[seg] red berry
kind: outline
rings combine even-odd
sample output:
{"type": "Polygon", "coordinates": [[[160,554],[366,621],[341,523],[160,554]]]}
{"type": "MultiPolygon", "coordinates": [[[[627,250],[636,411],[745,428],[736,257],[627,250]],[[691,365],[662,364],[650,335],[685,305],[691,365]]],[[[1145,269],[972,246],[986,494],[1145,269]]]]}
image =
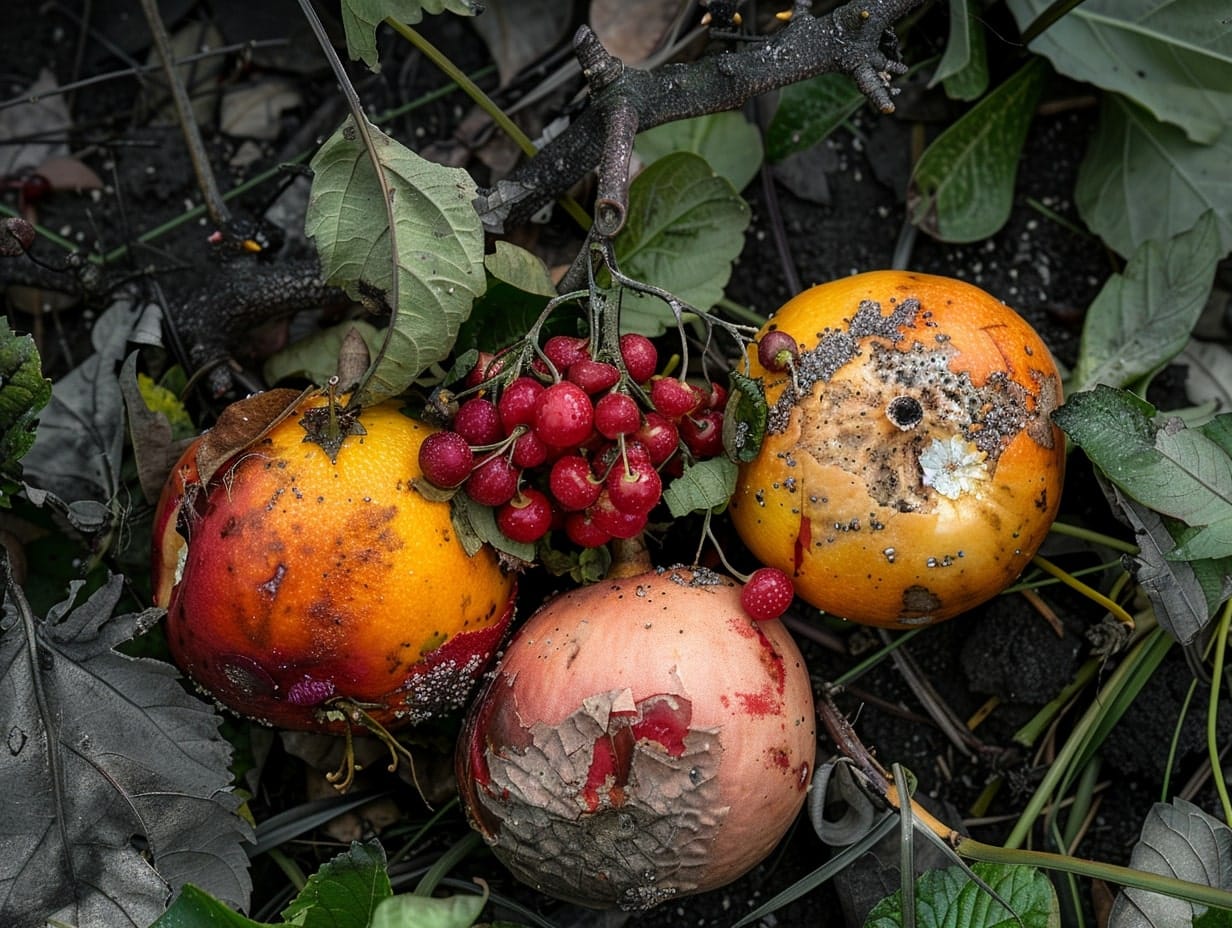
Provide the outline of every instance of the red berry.
{"type": "Polygon", "coordinates": [[[577,454],[567,454],[559,458],[553,463],[549,476],[549,490],[563,510],[582,510],[594,503],[603,488],[603,483],[593,477],[589,461],[577,454]]]}
{"type": "Polygon", "coordinates": [[[475,365],[468,374],[465,381],[466,387],[475,387],[497,375],[504,366],[504,359],[489,352],[481,351],[475,365]]]}
{"type": "Polygon", "coordinates": [[[712,381],[702,390],[705,396],[704,405],[709,409],[721,411],[725,409],[728,398],[728,389],[720,383],[712,381]]]}
{"type": "Polygon", "coordinates": [[[589,394],[594,395],[610,389],[618,383],[620,378],[619,370],[612,364],[596,361],[589,358],[584,358],[569,366],[566,378],[579,386],[589,394]]]}
{"type": "Polygon", "coordinates": [[[564,527],[566,534],[573,543],[582,547],[591,548],[602,546],[611,540],[612,536],[598,527],[588,512],[569,512],[565,519],[564,527]]]}
{"type": "Polygon", "coordinates": [[[657,471],[648,464],[632,464],[626,469],[622,463],[618,463],[609,474],[605,482],[605,487],[614,506],[624,513],[637,514],[647,514],[657,504],[662,494],[662,482],[657,471]]]}
{"type": "Polygon", "coordinates": [[[681,437],[692,455],[698,459],[713,458],[724,451],[722,435],[723,415],[720,410],[708,409],[681,420],[679,428],[681,437]]]}
{"type": "Polygon", "coordinates": [[[754,572],[741,590],[741,604],[750,617],[757,621],[767,621],[779,618],[791,604],[795,594],[792,582],[786,573],[776,568],[762,567],[754,572]]]}
{"type": "Polygon", "coordinates": [[[558,335],[550,337],[543,346],[543,353],[559,372],[563,373],[573,364],[589,357],[589,343],[587,339],[573,336],[558,335]]]}
{"type": "Polygon", "coordinates": [[[450,488],[459,485],[470,475],[474,462],[473,453],[467,441],[458,433],[450,431],[439,431],[426,437],[420,447],[418,457],[421,472],[428,482],[440,488],[450,488]]]}
{"type": "Polygon", "coordinates": [[[626,512],[616,506],[606,488],[596,501],[586,510],[595,526],[613,538],[627,539],[632,538],[644,529],[648,521],[647,513],[626,512]]]}
{"type": "Polygon", "coordinates": [[[658,365],[658,354],[654,345],[646,336],[636,333],[629,333],[620,337],[620,352],[627,371],[633,381],[640,384],[649,380],[656,372],[658,365]]]}
{"type": "Polygon", "coordinates": [[[538,436],[546,445],[556,448],[576,447],[590,437],[593,429],[593,407],[590,398],[582,388],[570,381],[561,381],[545,389],[536,402],[533,427],[538,436]]]}
{"type": "Polygon", "coordinates": [[[500,441],[504,436],[501,419],[496,405],[486,398],[473,398],[466,401],[460,406],[452,424],[453,430],[462,436],[472,446],[490,445],[500,441]]]}
{"type": "Polygon", "coordinates": [[[666,417],[677,421],[696,410],[702,403],[702,395],[688,384],[673,377],[659,377],[652,381],[650,394],[652,403],[657,411],[666,417]]]}
{"type": "Polygon", "coordinates": [[[511,434],[518,425],[532,426],[534,421],[536,402],[545,389],[543,384],[531,377],[523,376],[515,379],[506,386],[498,401],[498,409],[502,425],[506,435],[511,434]]]}
{"type": "Polygon", "coordinates": [[[762,366],[768,370],[776,372],[785,371],[798,357],[799,351],[794,337],[783,331],[775,329],[762,336],[758,343],[758,359],[762,366]]]}
{"type": "Polygon", "coordinates": [[[678,449],[679,431],[676,423],[654,410],[645,414],[643,425],[633,434],[635,438],[647,448],[651,462],[656,466],[666,461],[678,449]]]}
{"type": "Polygon", "coordinates": [[[606,437],[613,439],[620,435],[628,435],[638,430],[641,425],[641,412],[636,402],[631,396],[621,393],[607,393],[595,403],[594,416],[595,428],[606,437]]]}
{"type": "Polygon", "coordinates": [[[526,431],[514,441],[511,454],[511,461],[516,467],[524,469],[537,467],[545,462],[549,455],[549,450],[534,431],[526,431]]]}
{"type": "Polygon", "coordinates": [[[520,473],[504,456],[498,454],[475,467],[464,486],[464,490],[470,498],[479,504],[494,507],[502,505],[510,501],[517,491],[520,473]]]}
{"type": "Polygon", "coordinates": [[[525,488],[509,502],[499,508],[496,515],[497,526],[503,534],[514,541],[532,544],[548,532],[552,522],[552,506],[546,495],[534,488],[525,488]]]}

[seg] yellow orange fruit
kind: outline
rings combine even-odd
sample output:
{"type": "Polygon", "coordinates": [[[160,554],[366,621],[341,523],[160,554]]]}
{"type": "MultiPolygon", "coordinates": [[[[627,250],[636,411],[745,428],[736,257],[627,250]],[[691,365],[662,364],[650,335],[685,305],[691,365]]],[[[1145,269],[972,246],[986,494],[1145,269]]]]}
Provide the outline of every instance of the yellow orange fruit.
{"type": "Polygon", "coordinates": [[[461,707],[498,646],[512,616],[515,581],[486,547],[469,557],[453,529],[449,503],[426,498],[415,489],[419,445],[433,429],[406,416],[390,403],[363,409],[354,432],[343,437],[334,460],[314,439],[327,400],[319,395],[308,400],[201,480],[199,438],[172,472],[156,516],[153,558],[154,599],[167,607],[167,634],[173,657],[193,680],[232,710],[279,727],[339,731],[344,723],[330,710],[341,698],[353,702],[386,727],[417,722],[461,707]]]}
{"type": "Polygon", "coordinates": [[[1012,583],[1037,550],[1055,516],[1063,482],[1064,440],[1049,416],[1061,399],[1060,377],[1046,345],[1023,318],[984,291],[960,280],[899,271],[864,273],[811,288],[786,303],[759,333],[788,332],[796,349],[776,353],[769,371],[751,350],[751,374],[763,380],[770,409],[765,441],[755,459],[742,466],[730,509],[736,529],[755,557],[790,574],[800,598],[830,613],[873,626],[904,627],[944,620],[987,600],[1012,583]]]}

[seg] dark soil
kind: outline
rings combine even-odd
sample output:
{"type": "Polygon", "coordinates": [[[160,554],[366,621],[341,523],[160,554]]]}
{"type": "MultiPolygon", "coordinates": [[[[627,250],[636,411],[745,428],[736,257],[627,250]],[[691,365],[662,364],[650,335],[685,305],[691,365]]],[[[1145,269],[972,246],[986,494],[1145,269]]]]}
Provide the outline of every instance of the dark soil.
{"type": "MultiPolygon", "coordinates": [[[[776,208],[802,285],[892,264],[898,248],[907,268],[968,279],[1004,299],[1037,326],[1063,364],[1074,361],[1083,313],[1113,266],[1100,242],[1082,233],[1072,200],[1075,178],[1095,121],[1091,109],[1066,109],[1036,118],[1022,158],[1013,213],[1003,230],[985,242],[956,247],[917,235],[909,248],[902,247],[905,190],[915,121],[936,105],[936,95],[914,86],[903,95],[899,116],[886,119],[864,111],[807,158],[814,189],[806,201],[775,182],[773,204],[758,180],[745,191],[755,217],[727,296],[766,315],[791,295],[772,217],[776,208]]],[[[1007,597],[917,636],[904,652],[958,718],[965,721],[993,695],[1001,702],[974,734],[981,746],[959,751],[929,718],[901,674],[889,660],[838,698],[883,763],[901,762],[919,778],[920,794],[958,823],[988,784],[999,777],[1004,785],[971,831],[989,843],[1001,840],[1048,764],[1048,749],[1035,756],[1013,747],[1013,732],[1064,686],[1090,650],[1084,638],[1093,610],[1075,596],[1048,588],[1042,595],[1064,623],[1061,635],[1019,597],[1007,597]]],[[[107,250],[182,213],[186,202],[200,203],[177,127],[144,125],[138,114],[139,82],[130,77],[76,91],[71,146],[110,186],[97,201],[57,194],[39,216],[49,227],[107,250]]],[[[242,139],[220,139],[206,127],[225,189],[260,170],[303,152],[340,121],[344,109],[292,2],[163,2],[169,25],[214,22],[227,42],[294,34],[289,46],[255,53],[250,63],[227,71],[224,80],[244,80],[243,69],[287,77],[302,94],[303,104],[286,116],[277,139],[259,143],[254,163],[235,166],[242,139]]],[[[1124,863],[1151,803],[1159,798],[1169,742],[1192,676],[1178,652],[1169,657],[1104,747],[1102,802],[1078,853],[1124,863]]],[[[642,915],[599,914],[553,903],[514,885],[495,862],[477,854],[462,869],[487,878],[495,891],[520,899],[560,926],[726,925],[818,866],[829,856],[803,817],[780,851],[750,875],[725,889],[642,915]]],[[[16,3],[0,32],[0,98],[10,98],[48,66],[63,83],[74,75],[78,4],[16,3]]],[[[839,925],[840,909],[858,919],[875,896],[898,885],[894,874],[870,860],[780,912],[768,925],[839,925]]],[[[103,30],[84,39],[81,76],[124,68],[122,53],[144,62],[148,43],[136,0],[94,0],[92,22],[103,30]]],[[[172,297],[220,272],[206,257],[209,228],[193,221],[139,253],[129,270],[155,266],[172,297]]],[[[436,69],[386,36],[380,75],[355,72],[361,96],[377,112],[440,85],[436,69]]],[[[10,311],[15,328],[59,332],[42,346],[52,377],[84,358],[95,304],[38,320],[10,311]]],[[[386,128],[409,144],[457,151],[451,135],[467,106],[456,94],[386,128]]],[[[866,629],[826,628],[843,652],[801,638],[816,682],[834,679],[877,642],[866,629]]],[[[464,22],[444,16],[424,28],[467,71],[481,67],[487,54],[464,22]]],[[[1105,524],[1114,531],[1094,482],[1075,459],[1062,512],[1105,524]]],[[[1182,782],[1196,769],[1205,749],[1199,712],[1192,712],[1182,729],[1173,781],[1182,782]]],[[[264,784],[253,807],[261,817],[303,800],[293,775],[264,784]]],[[[280,206],[292,254],[306,249],[294,225],[305,185],[299,180],[280,206]]],[[[256,908],[269,903],[272,888],[286,883],[260,863],[256,908]]],[[[272,193],[270,184],[243,198],[239,206],[259,210],[272,193]]],[[[1049,552],[1073,567],[1082,563],[1069,546],[1057,541],[1049,552]]],[[[535,232],[544,244],[568,247],[567,233],[535,232]]],[[[1076,90],[1055,82],[1050,101],[1069,99],[1076,90]]],[[[465,830],[459,816],[448,825],[455,840],[465,830]]],[[[282,756],[276,747],[266,770],[282,756]]],[[[40,255],[57,254],[43,242],[40,255]]]]}

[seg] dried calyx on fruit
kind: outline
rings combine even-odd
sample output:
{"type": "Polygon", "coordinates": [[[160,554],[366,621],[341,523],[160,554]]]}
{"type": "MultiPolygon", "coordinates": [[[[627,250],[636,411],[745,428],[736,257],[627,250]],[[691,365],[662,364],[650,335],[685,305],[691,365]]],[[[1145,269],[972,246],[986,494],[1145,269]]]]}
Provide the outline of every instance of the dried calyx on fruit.
{"type": "Polygon", "coordinates": [[[774,848],[801,808],[814,763],[815,732],[809,676],[798,649],[780,621],[753,621],[742,606],[739,584],[707,570],[678,568],[604,580],[550,599],[513,637],[493,677],[469,711],[457,756],[457,776],[468,817],[496,854],[521,880],[551,895],[592,907],[645,908],[724,885],[752,868],[774,848]]]}
{"type": "Polygon", "coordinates": [[[468,557],[454,533],[448,503],[426,499],[412,487],[422,445],[438,432],[401,414],[395,402],[358,410],[342,410],[320,395],[298,402],[293,391],[271,391],[227,408],[216,427],[193,443],[172,472],[156,512],[153,557],[154,600],[167,608],[167,636],[174,659],[195,682],[232,711],[278,727],[340,732],[355,722],[390,727],[418,722],[461,708],[498,647],[512,617],[515,578],[504,573],[490,548],[468,557]],[[280,418],[268,414],[279,394],[289,394],[291,409],[280,418]]]}
{"type": "Polygon", "coordinates": [[[863,274],[814,287],[791,300],[768,321],[749,357],[751,373],[762,380],[769,408],[766,435],[756,456],[742,466],[729,512],[742,539],[758,559],[789,574],[801,599],[836,615],[873,625],[912,626],[946,619],[983,602],[1011,584],[1039,547],[1056,513],[1063,480],[1064,442],[1049,416],[1061,399],[1060,377],[1044,342],[1020,316],[985,292],[962,281],[890,270],[863,274]]]}

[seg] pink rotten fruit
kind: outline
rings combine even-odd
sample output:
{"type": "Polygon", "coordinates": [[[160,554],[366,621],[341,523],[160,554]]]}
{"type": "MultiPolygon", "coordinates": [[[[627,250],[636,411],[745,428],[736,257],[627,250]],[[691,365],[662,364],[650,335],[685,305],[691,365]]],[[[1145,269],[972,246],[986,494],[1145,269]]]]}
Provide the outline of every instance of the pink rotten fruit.
{"type": "Polygon", "coordinates": [[[725,885],[753,867],[773,849],[801,809],[815,759],[813,703],[808,674],[798,649],[780,622],[753,622],[741,606],[737,583],[703,569],[674,569],[603,581],[557,596],[532,616],[510,644],[495,674],[470,711],[457,752],[457,777],[470,821],[514,874],[543,892],[588,906],[643,909],[725,885]]]}
{"type": "Polygon", "coordinates": [[[757,621],[766,621],[778,619],[790,606],[795,594],[791,579],[780,569],[769,567],[761,567],[751,575],[741,591],[741,604],[750,617],[757,621]]]}

